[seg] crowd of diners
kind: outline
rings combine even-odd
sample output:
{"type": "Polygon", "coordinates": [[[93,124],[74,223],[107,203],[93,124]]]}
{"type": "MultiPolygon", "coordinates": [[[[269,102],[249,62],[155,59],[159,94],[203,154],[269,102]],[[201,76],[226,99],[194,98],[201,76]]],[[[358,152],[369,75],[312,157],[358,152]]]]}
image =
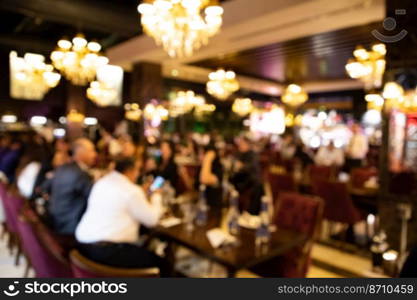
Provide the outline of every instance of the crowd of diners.
{"type": "MultiPolygon", "coordinates": [[[[46,221],[58,234],[75,238],[77,246],[84,255],[98,262],[121,267],[147,267],[151,265],[161,266],[161,260],[154,254],[135,245],[138,238],[138,228],[140,224],[150,228],[157,224],[163,210],[160,198],[157,193],[149,194],[149,185],[155,177],[161,176],[175,189],[176,195],[188,190],[197,189],[202,183],[206,187],[205,191],[208,204],[213,210],[220,210],[224,204],[221,196],[224,180],[230,182],[240,194],[250,191],[252,200],[247,208],[252,215],[258,212],[261,198],[264,191],[259,153],[269,146],[266,140],[255,144],[249,138],[242,136],[229,143],[214,135],[204,142],[199,143],[190,135],[183,142],[170,138],[164,139],[157,145],[136,145],[128,135],[123,135],[116,138],[102,130],[101,138],[95,143],[86,138],[80,138],[70,143],[64,139],[58,139],[49,144],[40,134],[29,133],[1,136],[1,150],[0,168],[3,180],[15,184],[23,196],[34,202],[40,198],[46,200],[46,221]],[[198,171],[197,176],[191,176],[183,165],[187,164],[196,166],[198,171]]],[[[292,135],[286,135],[278,147],[285,159],[298,158],[306,164],[315,162],[319,164],[340,166],[344,160],[344,154],[331,144],[319,150],[315,157],[304,147],[300,148],[293,140],[292,135]]],[[[362,138],[352,146],[352,153],[359,152],[358,147],[367,147],[362,138]]],[[[360,155],[366,155],[366,150],[361,150],[360,155]]]]}
{"type": "Polygon", "coordinates": [[[0,134],[0,181],[15,185],[20,193],[34,206],[43,203],[42,219],[62,240],[68,248],[76,247],[84,256],[96,262],[114,267],[135,268],[159,267],[163,276],[167,276],[169,269],[165,260],[138,243],[143,227],[151,228],[157,225],[164,212],[160,190],[150,192],[150,185],[156,177],[160,176],[172,187],[176,195],[189,191],[196,191],[200,185],[204,185],[207,202],[213,212],[220,210],[226,205],[221,196],[226,183],[233,186],[240,194],[250,193],[250,203],[243,208],[253,215],[259,213],[261,198],[265,192],[263,176],[265,165],[263,157],[271,162],[277,153],[282,160],[295,160],[304,168],[312,164],[336,167],[347,170],[365,164],[368,147],[367,139],[357,124],[352,127],[353,137],[345,149],[338,148],[332,143],[314,151],[296,140],[292,134],[284,134],[278,142],[272,144],[268,138],[255,141],[244,135],[227,140],[215,133],[198,138],[191,134],[182,139],[177,135],[166,135],[157,143],[134,143],[131,137],[126,134],[115,136],[103,130],[95,141],[83,137],[70,141],[62,138],[49,142],[36,132],[12,133],[0,134]],[[186,166],[193,166],[197,172],[190,173],[186,166]]]}

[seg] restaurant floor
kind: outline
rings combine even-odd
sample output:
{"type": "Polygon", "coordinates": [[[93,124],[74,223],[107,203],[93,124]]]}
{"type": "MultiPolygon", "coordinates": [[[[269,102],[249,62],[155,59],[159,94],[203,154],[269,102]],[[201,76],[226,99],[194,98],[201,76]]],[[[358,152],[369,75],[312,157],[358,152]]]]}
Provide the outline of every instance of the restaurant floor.
{"type": "MultiPolygon", "coordinates": [[[[370,260],[364,257],[353,254],[320,244],[316,244],[313,249],[313,263],[309,270],[308,277],[315,278],[330,278],[353,277],[367,277],[366,272],[370,270],[371,266],[370,260]]],[[[177,267],[181,272],[190,276],[215,277],[223,277],[225,274],[223,269],[219,266],[212,264],[193,255],[187,251],[183,250],[178,254],[181,258],[180,262],[177,267]]],[[[25,263],[22,257],[19,267],[14,265],[14,258],[10,254],[6,246],[5,239],[0,240],[0,278],[9,277],[18,278],[23,276],[25,263]]],[[[256,277],[256,275],[244,270],[238,272],[238,277],[256,277]]],[[[34,276],[33,271],[31,271],[29,276],[34,276]]]]}

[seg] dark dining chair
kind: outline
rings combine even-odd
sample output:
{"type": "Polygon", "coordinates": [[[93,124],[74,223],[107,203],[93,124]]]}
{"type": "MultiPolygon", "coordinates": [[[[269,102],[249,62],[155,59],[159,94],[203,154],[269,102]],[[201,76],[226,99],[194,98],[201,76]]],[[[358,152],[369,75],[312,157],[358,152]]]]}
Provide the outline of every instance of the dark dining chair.
{"type": "Polygon", "coordinates": [[[276,174],[269,172],[268,177],[268,181],[270,185],[272,194],[274,201],[278,199],[279,195],[283,192],[294,192],[297,190],[295,181],[292,175],[290,174],[276,174]]]}
{"type": "Polygon", "coordinates": [[[30,207],[26,206],[22,209],[18,224],[19,232],[23,245],[23,249],[30,260],[31,265],[35,272],[36,278],[71,278],[72,274],[69,262],[64,255],[65,251],[57,241],[53,234],[40,220],[34,211],[30,207]]]}
{"type": "Polygon", "coordinates": [[[279,195],[279,200],[275,207],[275,213],[273,218],[273,222],[278,228],[290,230],[305,234],[307,239],[303,245],[291,250],[291,251],[280,257],[272,259],[266,262],[251,268],[252,271],[264,277],[278,277],[301,278],[306,277],[311,261],[311,253],[314,242],[319,235],[323,212],[323,201],[318,197],[303,195],[296,193],[283,193],[279,195]]]}
{"type": "Polygon", "coordinates": [[[2,239],[6,235],[8,239],[8,246],[10,249],[11,237],[11,236],[13,228],[9,227],[13,227],[13,225],[8,223],[12,222],[11,221],[9,216],[8,218],[9,213],[8,210],[8,205],[6,202],[7,189],[7,185],[5,183],[1,182],[0,183],[0,198],[2,207],[3,207],[5,219],[3,225],[2,239]]]}
{"type": "Polygon", "coordinates": [[[15,256],[15,265],[18,265],[19,261],[20,253],[20,247],[19,238],[17,230],[17,216],[16,211],[18,208],[18,204],[12,202],[15,201],[12,199],[8,189],[9,188],[2,184],[1,198],[4,210],[5,216],[5,221],[6,229],[8,236],[8,240],[7,245],[11,255],[16,248],[17,250],[15,256]]]}
{"type": "Polygon", "coordinates": [[[308,175],[311,181],[313,181],[313,179],[320,179],[329,180],[334,176],[335,172],[334,168],[333,167],[314,165],[309,165],[308,168],[308,175]]]}
{"type": "Polygon", "coordinates": [[[136,268],[138,269],[118,268],[109,266],[97,263],[92,261],[80,254],[78,250],[72,250],[70,253],[71,269],[75,278],[142,278],[153,278],[160,277],[160,273],[158,268],[136,268]]]}
{"type": "Polygon", "coordinates": [[[17,224],[20,212],[24,204],[24,199],[18,195],[17,191],[12,188],[6,194],[4,198],[6,203],[7,211],[6,218],[10,220],[9,224],[12,229],[12,237],[13,241],[12,243],[14,248],[16,248],[15,257],[15,265],[17,266],[19,265],[20,257],[22,253],[22,249],[19,232],[17,224]]]}
{"type": "Polygon", "coordinates": [[[325,203],[324,210],[324,219],[335,222],[345,223],[346,224],[353,225],[359,222],[363,219],[359,211],[354,205],[350,196],[347,184],[345,183],[333,181],[319,179],[315,179],[312,183],[313,189],[313,193],[323,199],[325,203]]]}
{"type": "Polygon", "coordinates": [[[364,167],[362,168],[356,168],[351,171],[350,178],[350,182],[353,188],[363,188],[365,184],[369,179],[378,175],[378,171],[376,168],[372,167],[364,167]]]}

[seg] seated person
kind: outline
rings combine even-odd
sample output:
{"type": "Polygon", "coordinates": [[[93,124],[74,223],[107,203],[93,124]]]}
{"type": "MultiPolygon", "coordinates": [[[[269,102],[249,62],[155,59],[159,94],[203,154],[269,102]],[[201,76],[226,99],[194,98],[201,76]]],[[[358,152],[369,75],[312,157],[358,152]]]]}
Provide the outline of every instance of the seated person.
{"type": "Polygon", "coordinates": [[[80,243],[78,248],[82,254],[94,261],[111,266],[126,268],[145,268],[158,266],[163,274],[163,260],[143,247],[135,245],[139,237],[138,231],[141,224],[151,228],[156,225],[163,211],[160,194],[156,193],[150,203],[141,187],[135,184],[140,170],[140,162],[133,159],[124,158],[116,161],[115,170],[98,180],[93,187],[88,202],[88,207],[76,230],[76,239],[80,243]]]}
{"type": "Polygon", "coordinates": [[[10,183],[14,182],[16,169],[18,167],[22,152],[22,143],[17,140],[13,140],[8,147],[4,150],[2,155],[0,158],[0,171],[3,175],[2,177],[10,183]]]}
{"type": "Polygon", "coordinates": [[[300,141],[298,141],[297,144],[295,153],[294,157],[301,165],[302,169],[303,169],[312,164],[314,164],[314,154],[311,149],[300,141]]]}
{"type": "Polygon", "coordinates": [[[166,180],[170,182],[171,186],[175,189],[177,193],[181,193],[181,184],[183,184],[185,189],[191,190],[193,185],[191,180],[188,175],[184,167],[179,167],[175,161],[175,157],[174,144],[168,141],[163,141],[161,144],[161,160],[158,166],[158,170],[157,175],[162,177],[166,180]]]}
{"type": "Polygon", "coordinates": [[[336,148],[333,142],[334,141],[330,141],[329,145],[320,147],[315,157],[315,164],[320,166],[333,167],[340,167],[344,165],[345,158],[344,157],[344,153],[342,149],[336,148]]]}
{"type": "Polygon", "coordinates": [[[242,199],[247,199],[241,203],[241,208],[254,215],[258,214],[260,210],[261,199],[264,194],[259,159],[257,154],[252,149],[251,144],[249,139],[244,137],[237,140],[237,144],[239,152],[234,168],[234,172],[230,179],[231,182],[239,193],[242,199]]]}
{"type": "Polygon", "coordinates": [[[223,169],[220,159],[219,155],[215,147],[212,145],[207,147],[203,158],[202,165],[199,175],[199,184],[204,184],[206,187],[206,198],[209,206],[216,209],[221,209],[222,205],[222,191],[223,169]]]}
{"type": "Polygon", "coordinates": [[[93,143],[89,140],[85,138],[80,138],[75,141],[73,145],[73,162],[63,165],[55,171],[51,184],[51,191],[49,203],[49,212],[53,228],[57,233],[65,235],[73,235],[80,219],[86,209],[87,201],[93,182],[91,177],[88,172],[88,168],[94,165],[96,158],[96,152],[93,143]]]}

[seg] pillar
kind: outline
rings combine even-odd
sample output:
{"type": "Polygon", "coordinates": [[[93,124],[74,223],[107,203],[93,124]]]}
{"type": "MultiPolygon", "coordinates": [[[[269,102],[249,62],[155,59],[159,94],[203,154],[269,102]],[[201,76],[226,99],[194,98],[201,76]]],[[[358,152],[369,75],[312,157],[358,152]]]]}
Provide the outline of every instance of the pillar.
{"type": "MultiPolygon", "coordinates": [[[[163,85],[162,66],[159,64],[147,62],[139,62],[133,65],[133,69],[131,75],[130,98],[129,102],[138,103],[142,111],[148,103],[153,99],[159,100],[163,100],[163,85]]],[[[136,142],[140,141],[143,137],[144,133],[144,121],[143,117],[139,123],[133,122],[129,122],[129,132],[136,142]]]]}

